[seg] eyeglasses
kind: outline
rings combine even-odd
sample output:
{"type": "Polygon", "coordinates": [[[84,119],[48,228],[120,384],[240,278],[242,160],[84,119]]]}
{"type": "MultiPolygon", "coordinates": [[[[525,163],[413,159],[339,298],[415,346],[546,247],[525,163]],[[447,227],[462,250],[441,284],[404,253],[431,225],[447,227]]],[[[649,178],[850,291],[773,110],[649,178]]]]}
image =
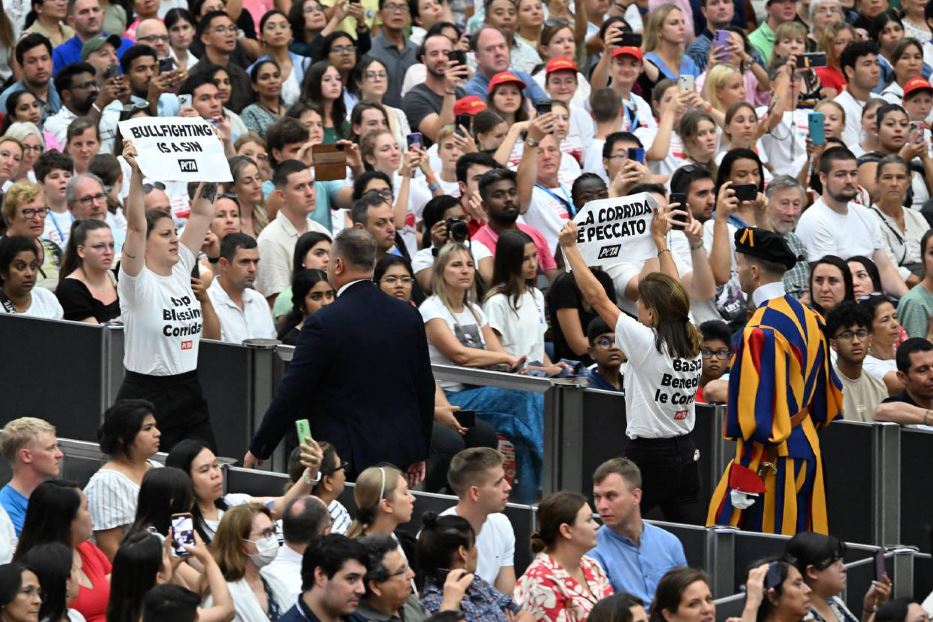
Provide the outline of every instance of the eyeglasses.
{"type": "Polygon", "coordinates": [[[404,13],[408,13],[410,10],[408,4],[383,4],[383,10],[389,12],[404,13]]]}
{"type": "Polygon", "coordinates": [[[369,80],[383,80],[387,79],[387,72],[365,72],[363,75],[364,79],[369,80]]]}
{"type": "Polygon", "coordinates": [[[22,145],[24,152],[33,152],[41,155],[44,151],[44,147],[41,145],[32,145],[24,144],[22,145]]]}
{"type": "Polygon", "coordinates": [[[864,329],[853,331],[848,330],[844,331],[838,334],[835,338],[847,341],[850,341],[854,338],[858,338],[858,340],[863,341],[868,338],[869,332],[864,329]]]}
{"type": "Polygon", "coordinates": [[[137,41],[165,42],[166,44],[169,40],[169,35],[161,35],[153,34],[142,37],[137,37],[137,41]]]}
{"type": "Polygon", "coordinates": [[[334,46],[330,49],[331,53],[344,54],[350,54],[355,52],[356,48],[353,46],[334,46]]]}
{"type": "Polygon", "coordinates": [[[594,341],[595,345],[604,348],[609,348],[615,344],[615,339],[610,337],[600,337],[594,341]]]}
{"type": "Polygon", "coordinates": [[[400,283],[404,285],[411,285],[413,279],[409,276],[400,276],[391,275],[382,277],[384,282],[390,285],[395,285],[400,283]]]}
{"type": "Polygon", "coordinates": [[[91,205],[96,202],[102,203],[106,201],[107,197],[105,193],[99,193],[97,194],[84,196],[77,199],[78,203],[86,207],[91,205]]]}
{"type": "Polygon", "coordinates": [[[386,580],[388,580],[396,577],[403,576],[409,573],[410,567],[406,561],[400,569],[394,572],[389,574],[386,580]]]}
{"type": "Polygon", "coordinates": [[[336,294],[335,290],[331,289],[323,292],[315,292],[308,294],[312,301],[319,302],[324,299],[333,300],[336,294]]]}
{"type": "Polygon", "coordinates": [[[346,461],[341,463],[332,469],[328,470],[321,471],[326,475],[330,476],[341,470],[344,470],[350,466],[350,462],[346,461]]]}
{"type": "Polygon", "coordinates": [[[45,207],[40,208],[25,208],[21,210],[21,215],[26,219],[40,218],[45,218],[49,210],[45,207]]]}
{"type": "Polygon", "coordinates": [[[728,358],[729,354],[729,350],[723,349],[711,350],[707,348],[702,348],[701,353],[703,357],[708,358],[724,359],[728,358]]]}

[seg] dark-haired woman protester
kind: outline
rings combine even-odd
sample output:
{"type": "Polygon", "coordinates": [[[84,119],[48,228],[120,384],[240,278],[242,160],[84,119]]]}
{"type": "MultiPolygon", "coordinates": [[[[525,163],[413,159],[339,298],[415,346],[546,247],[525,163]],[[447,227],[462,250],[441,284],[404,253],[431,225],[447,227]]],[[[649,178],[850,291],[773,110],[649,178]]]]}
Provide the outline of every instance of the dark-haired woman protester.
{"type": "Polygon", "coordinates": [[[301,269],[295,275],[292,282],[293,304],[292,308],[287,315],[283,317],[278,330],[278,338],[287,345],[295,345],[304,322],[307,318],[321,308],[334,302],[337,294],[323,271],[316,269],[311,270],[301,269]]]}
{"type": "Polygon", "coordinates": [[[127,527],[133,523],[140,485],[146,473],[158,464],[149,459],[159,451],[160,432],[157,427],[152,404],[143,400],[131,399],[118,401],[104,413],[104,421],[98,431],[99,446],[102,452],[109,455],[110,459],[91,477],[85,489],[95,528],[95,540],[98,546],[112,560],[127,527]]]}
{"type": "Polygon", "coordinates": [[[538,506],[538,530],[532,534],[532,549],[536,557],[516,583],[515,599],[523,608],[531,611],[535,620],[542,622],[583,622],[596,602],[613,594],[613,589],[604,571],[597,561],[586,556],[586,552],[595,547],[597,525],[593,511],[585,497],[577,493],[557,492],[543,499],[538,506]]]}
{"type": "Polygon", "coordinates": [[[19,563],[0,564],[0,619],[4,622],[39,622],[39,615],[42,599],[42,589],[37,576],[33,571],[19,563]]]}
{"type": "Polygon", "coordinates": [[[197,375],[198,346],[201,336],[220,339],[219,321],[199,280],[191,278],[197,256],[211,224],[216,185],[201,184],[192,203],[190,217],[179,241],[172,218],[163,212],[144,212],[142,177],[136,158],[136,151],[130,140],[125,140],[123,155],[131,168],[130,192],[127,202],[127,233],[122,252],[118,289],[125,328],[125,377],[117,399],[141,398],[153,402],[161,437],[162,450],[168,450],[183,438],[200,438],[212,447],[215,443],[208,410],[197,375]],[[193,284],[199,288],[199,296],[195,295],[193,284]]]}
{"type": "Polygon", "coordinates": [[[78,597],[79,583],[78,567],[75,563],[74,554],[71,548],[61,543],[54,542],[33,547],[23,558],[22,562],[35,573],[42,587],[42,604],[39,611],[39,619],[45,622],[85,622],[84,616],[67,605],[78,597]]]}
{"type": "MultiPolygon", "coordinates": [[[[678,567],[668,572],[662,577],[657,586],[654,599],[650,607],[649,616],[650,622],[694,622],[698,620],[715,620],[715,606],[709,584],[709,580],[704,572],[687,567],[678,567]]],[[[754,613],[750,621],[743,616],[742,622],[750,622],[754,620],[754,613]]],[[[755,595],[750,595],[751,601],[755,595]]]]}
{"type": "Polygon", "coordinates": [[[0,239],[0,313],[12,313],[35,317],[51,319],[63,319],[63,310],[53,292],[35,285],[40,271],[40,263],[34,239],[15,235],[0,239]]]}
{"type": "Polygon", "coordinates": [[[116,280],[111,270],[115,255],[114,239],[109,225],[102,221],[91,219],[72,222],[71,232],[65,249],[60,272],[60,280],[55,294],[63,308],[64,319],[94,324],[102,324],[119,317],[120,311],[116,280]]]}
{"type": "Polygon", "coordinates": [[[582,295],[605,322],[616,330],[616,346],[627,353],[629,369],[624,378],[626,410],[630,415],[626,432],[630,440],[624,454],[640,467],[644,483],[641,505],[643,514],[658,505],[662,508],[665,520],[701,524],[703,519],[699,496],[699,473],[695,457],[696,449],[691,435],[695,422],[695,395],[702,369],[700,333],[689,320],[690,300],[684,288],[667,274],[677,274],[667,242],[668,214],[657,211],[652,224],[652,231],[662,272],[645,275],[638,284],[637,321],[621,311],[606,294],[603,286],[591,272],[576,245],[576,226],[569,221],[560,232],[560,243],[582,295]],[[662,378],[669,380],[671,389],[660,389],[662,378]]]}
{"type": "Polygon", "coordinates": [[[468,520],[456,515],[438,515],[433,512],[426,512],[422,516],[422,525],[416,548],[418,565],[426,580],[420,599],[426,611],[433,614],[449,610],[462,610],[466,622],[507,622],[516,613],[520,619],[529,617],[529,612],[521,610],[510,597],[499,592],[476,572],[478,556],[475,534],[468,520]],[[465,582],[467,586],[460,603],[451,602],[444,590],[448,585],[465,582]]]}
{"type": "MultiPolygon", "coordinates": [[[[804,582],[810,587],[810,618],[815,622],[858,622],[859,620],[846,606],[840,595],[845,591],[847,575],[844,566],[844,554],[847,547],[835,537],[811,532],[802,532],[795,535],[786,545],[785,551],[787,556],[800,572],[804,582]]],[[[862,620],[867,622],[880,605],[888,599],[891,589],[891,581],[886,576],[883,581],[874,580],[864,596],[862,620]]]]}

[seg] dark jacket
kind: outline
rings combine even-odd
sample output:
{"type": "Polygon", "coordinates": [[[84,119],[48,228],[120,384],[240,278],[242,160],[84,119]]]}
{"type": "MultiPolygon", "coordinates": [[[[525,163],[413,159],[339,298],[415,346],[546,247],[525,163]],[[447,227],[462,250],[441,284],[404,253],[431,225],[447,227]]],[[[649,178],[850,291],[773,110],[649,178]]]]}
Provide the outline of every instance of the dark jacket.
{"type": "Polygon", "coordinates": [[[332,443],[342,459],[350,462],[347,475],[352,479],[367,467],[387,461],[402,469],[427,458],[432,428],[435,386],[429,358],[427,340],[421,316],[413,307],[385,294],[370,280],[353,283],[337,299],[305,320],[292,360],[259,429],[251,440],[250,451],[261,460],[268,457],[296,419],[308,418],[314,438],[332,443]]]}

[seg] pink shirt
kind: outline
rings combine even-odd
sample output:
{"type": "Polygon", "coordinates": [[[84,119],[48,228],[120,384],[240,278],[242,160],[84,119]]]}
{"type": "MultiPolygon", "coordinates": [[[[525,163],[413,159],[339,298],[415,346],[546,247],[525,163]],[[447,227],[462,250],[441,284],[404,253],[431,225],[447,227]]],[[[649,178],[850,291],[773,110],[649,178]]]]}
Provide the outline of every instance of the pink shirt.
{"type": "Polygon", "coordinates": [[[267,12],[275,8],[275,6],[273,2],[269,0],[243,0],[243,8],[248,11],[253,19],[257,32],[258,32],[261,19],[267,12]]]}
{"type": "MultiPolygon", "coordinates": [[[[538,229],[523,223],[516,223],[517,228],[531,237],[537,249],[538,253],[539,268],[542,273],[557,269],[556,262],[551,252],[545,239],[538,229]]],[[[487,224],[483,226],[471,237],[471,241],[482,243],[489,249],[491,253],[495,256],[496,246],[499,235],[487,224]]]]}

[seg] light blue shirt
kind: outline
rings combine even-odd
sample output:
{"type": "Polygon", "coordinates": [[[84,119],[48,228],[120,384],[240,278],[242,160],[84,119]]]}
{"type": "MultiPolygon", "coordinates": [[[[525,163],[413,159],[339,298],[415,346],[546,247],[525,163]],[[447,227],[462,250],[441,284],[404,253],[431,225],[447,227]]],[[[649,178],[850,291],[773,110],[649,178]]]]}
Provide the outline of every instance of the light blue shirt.
{"type": "Polygon", "coordinates": [[[652,601],[659,581],[669,570],[687,564],[682,544],[673,534],[643,521],[643,528],[639,547],[627,538],[617,534],[607,527],[601,527],[597,534],[597,546],[587,554],[598,561],[606,572],[615,592],[625,592],[638,597],[648,604],[652,601]]]}
{"type": "Polygon", "coordinates": [[[7,484],[0,491],[0,504],[9,516],[14,527],[17,538],[21,535],[28,505],[28,498],[24,496],[7,484]]]}

